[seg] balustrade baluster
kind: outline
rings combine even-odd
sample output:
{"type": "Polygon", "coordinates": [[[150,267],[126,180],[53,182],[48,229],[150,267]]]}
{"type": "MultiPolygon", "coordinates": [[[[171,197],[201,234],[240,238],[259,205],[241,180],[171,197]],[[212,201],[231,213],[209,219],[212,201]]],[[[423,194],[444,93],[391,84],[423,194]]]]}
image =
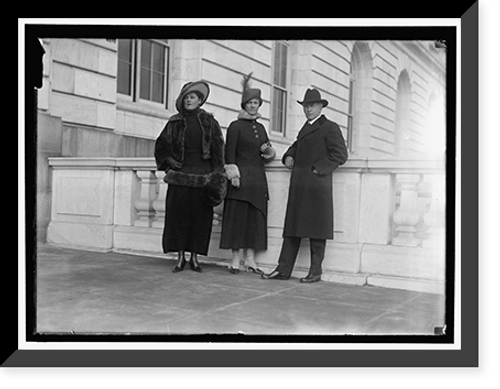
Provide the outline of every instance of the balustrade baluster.
{"type": "Polygon", "coordinates": [[[421,213],[418,206],[418,187],[421,179],[419,174],[397,174],[396,177],[397,181],[401,184],[401,194],[399,207],[394,214],[393,219],[396,225],[395,232],[395,236],[392,240],[392,245],[416,247],[420,245],[421,241],[415,234],[417,231],[416,225],[421,221],[421,213]]]}
{"type": "Polygon", "coordinates": [[[214,206],[213,213],[213,225],[218,225],[222,223],[223,213],[224,202],[223,202],[215,207],[214,206]]]}
{"type": "Polygon", "coordinates": [[[165,171],[157,171],[156,175],[158,179],[158,194],[157,198],[153,202],[153,207],[156,212],[155,219],[153,222],[152,226],[156,228],[164,228],[165,217],[166,207],[165,209],[166,201],[166,196],[168,185],[164,181],[165,171]]]}
{"type": "Polygon", "coordinates": [[[422,247],[435,248],[439,248],[444,247],[445,243],[445,177],[441,175],[426,175],[425,180],[430,184],[432,192],[431,201],[429,209],[423,216],[423,221],[428,228],[426,232],[429,237],[422,242],[422,247]]]}
{"type": "Polygon", "coordinates": [[[137,175],[140,180],[140,194],[139,199],[134,202],[135,207],[137,211],[137,218],[134,223],[135,226],[146,227],[151,227],[155,216],[155,210],[152,204],[158,195],[157,184],[158,180],[154,171],[147,171],[137,170],[137,175]]]}

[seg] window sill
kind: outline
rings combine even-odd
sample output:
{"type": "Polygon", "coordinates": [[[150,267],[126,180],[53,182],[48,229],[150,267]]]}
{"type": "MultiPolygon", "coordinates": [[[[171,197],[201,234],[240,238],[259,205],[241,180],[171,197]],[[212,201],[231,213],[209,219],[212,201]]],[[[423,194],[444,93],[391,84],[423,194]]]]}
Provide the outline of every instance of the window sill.
{"type": "Polygon", "coordinates": [[[268,134],[268,136],[271,142],[285,145],[290,145],[292,144],[294,140],[292,139],[290,139],[283,135],[279,133],[275,133],[270,131],[268,134]]]}
{"type": "Polygon", "coordinates": [[[147,116],[151,116],[163,119],[169,119],[174,113],[164,108],[158,108],[151,104],[144,103],[140,102],[133,102],[125,96],[121,96],[120,94],[117,94],[117,109],[124,111],[130,112],[147,116]]]}

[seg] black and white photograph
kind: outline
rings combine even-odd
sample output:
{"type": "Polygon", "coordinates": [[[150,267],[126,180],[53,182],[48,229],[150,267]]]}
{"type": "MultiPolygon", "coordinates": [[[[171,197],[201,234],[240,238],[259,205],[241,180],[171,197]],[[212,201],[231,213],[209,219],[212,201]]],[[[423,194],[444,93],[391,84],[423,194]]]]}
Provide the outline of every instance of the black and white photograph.
{"type": "Polygon", "coordinates": [[[27,228],[26,259],[26,336],[29,342],[123,342],[189,345],[195,343],[250,346],[364,343],[399,347],[452,344],[456,341],[457,263],[455,244],[457,121],[457,30],[452,24],[386,27],[311,26],[301,27],[162,25],[147,22],[123,24],[110,19],[108,24],[25,24],[25,117],[33,116],[26,126],[26,182],[32,179],[32,209],[27,201],[26,220],[32,219],[32,229],[27,228]]]}

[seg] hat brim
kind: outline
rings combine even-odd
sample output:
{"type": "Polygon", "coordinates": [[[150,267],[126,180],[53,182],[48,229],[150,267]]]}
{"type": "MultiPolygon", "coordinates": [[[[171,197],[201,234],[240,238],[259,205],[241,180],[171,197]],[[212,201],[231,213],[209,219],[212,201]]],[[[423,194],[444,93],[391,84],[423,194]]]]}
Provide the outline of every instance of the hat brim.
{"type": "Polygon", "coordinates": [[[328,101],[324,99],[319,99],[321,100],[317,100],[299,101],[297,99],[297,104],[298,102],[301,106],[302,105],[310,103],[315,103],[319,102],[323,104],[323,108],[329,105],[329,103],[328,101]]]}
{"type": "Polygon", "coordinates": [[[189,84],[182,89],[177,99],[176,104],[177,109],[180,111],[182,107],[182,101],[186,95],[192,92],[198,92],[202,94],[203,98],[200,104],[201,107],[207,100],[210,93],[210,89],[209,84],[204,81],[196,81],[189,84]]]}

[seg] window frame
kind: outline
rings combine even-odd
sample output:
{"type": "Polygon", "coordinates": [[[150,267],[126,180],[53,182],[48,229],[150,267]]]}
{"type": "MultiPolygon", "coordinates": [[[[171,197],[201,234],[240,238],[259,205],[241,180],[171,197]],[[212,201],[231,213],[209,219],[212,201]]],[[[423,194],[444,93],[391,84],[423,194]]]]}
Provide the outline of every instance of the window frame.
{"type": "Polygon", "coordinates": [[[287,134],[286,127],[290,88],[291,75],[290,66],[290,46],[289,42],[282,40],[273,41],[272,52],[271,79],[271,89],[270,126],[270,134],[285,138],[287,134]],[[276,52],[278,45],[283,45],[287,48],[286,53],[285,84],[285,86],[275,83],[275,74],[277,65],[276,60],[276,52]],[[283,109],[281,115],[281,122],[282,126],[281,131],[275,130],[275,108],[277,103],[275,97],[275,90],[277,90],[284,94],[283,109]]]}
{"type": "MultiPolygon", "coordinates": [[[[131,83],[131,95],[125,94],[118,91],[118,73],[117,76],[117,100],[130,108],[132,104],[135,110],[144,111],[151,114],[151,110],[158,111],[168,112],[171,107],[170,94],[168,89],[170,82],[169,78],[171,73],[171,40],[147,39],[131,39],[132,43],[132,56],[131,83]],[[165,48],[163,69],[164,73],[163,86],[163,103],[157,102],[141,97],[141,75],[142,63],[141,61],[143,41],[148,41],[152,43],[159,44],[165,48]]],[[[153,50],[151,50],[151,59],[153,56],[153,50]]],[[[150,89],[150,97],[152,92],[150,89]]],[[[151,67],[153,66],[151,62],[151,67]]],[[[118,50],[117,55],[118,58],[118,50]]]]}
{"type": "Polygon", "coordinates": [[[347,121],[347,132],[346,141],[347,147],[349,152],[353,152],[353,141],[354,119],[354,111],[356,100],[356,83],[355,70],[356,64],[351,60],[350,67],[349,81],[348,100],[347,121]]]}
{"type": "Polygon", "coordinates": [[[129,79],[130,85],[130,94],[123,93],[118,91],[119,80],[119,76],[118,67],[120,61],[119,56],[119,44],[120,38],[117,44],[117,86],[116,90],[117,96],[124,100],[128,102],[134,102],[135,87],[134,86],[135,81],[136,65],[136,39],[127,39],[131,41],[131,60],[130,81],[129,79]]]}

